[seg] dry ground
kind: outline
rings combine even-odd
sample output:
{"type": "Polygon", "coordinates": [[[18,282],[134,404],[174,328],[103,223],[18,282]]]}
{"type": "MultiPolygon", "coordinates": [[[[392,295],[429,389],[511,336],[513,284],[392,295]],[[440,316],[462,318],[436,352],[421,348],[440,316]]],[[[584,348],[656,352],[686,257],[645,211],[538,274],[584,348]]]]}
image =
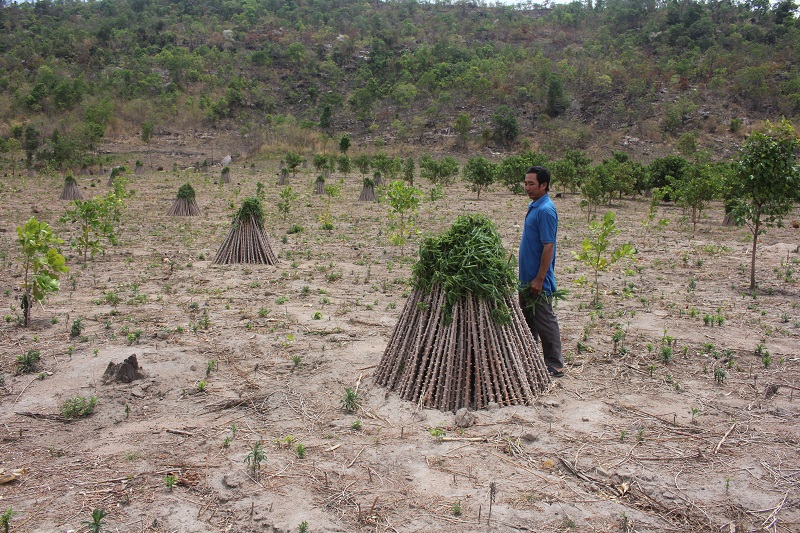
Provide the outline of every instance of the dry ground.
{"type": "MultiPolygon", "coordinates": [[[[63,177],[3,178],[0,217],[3,300],[7,316],[0,329],[0,470],[26,469],[17,480],[0,486],[0,512],[12,507],[11,532],[83,531],[94,507],[107,510],[104,532],[298,531],[304,521],[308,531],[800,531],[800,441],[796,393],[800,387],[799,230],[771,228],[760,241],[757,295],[747,295],[750,236],[746,229],[722,227],[720,206],[710,209],[694,234],[679,209],[663,205],[658,216],[671,219],[666,229],[644,236],[645,200],[622,200],[611,205],[624,232],[616,239],[637,245],[637,260],[601,274],[602,309],[592,309],[590,288],[572,283],[590,271],[571,256],[587,233],[586,217],[574,195],[556,200],[561,219],[557,275],[570,296],[558,306],[569,372],[533,405],[478,411],[476,425],[459,431],[451,413],[420,409],[372,383],[372,376],[405,301],[416,244],[400,249],[387,244],[386,205],[356,202],[362,179],[351,174],[331,203],[335,229],[325,232],[318,221],[326,200],[312,194],[312,169],[290,179],[301,196],[285,221],[277,215],[277,161],[257,161],[254,175],[247,164],[234,163],[230,186],[213,183],[220,173],[152,172],[134,177],[120,245],[82,265],[73,250],[61,292],[34,309],[31,328],[17,326],[20,276],[14,228],[34,213],[68,239],[75,229],[57,221],[66,206],[57,200],[63,177]],[[269,235],[280,262],[275,266],[213,266],[210,261],[228,229],[234,206],[255,192],[257,180],[266,183],[269,235]],[[129,384],[103,385],[100,378],[109,362],[117,363],[135,353],[148,378],[129,384]],[[178,219],[165,216],[180,184],[192,182],[203,216],[178,219]],[[99,400],[93,416],[66,422],[58,416],[65,399],[94,396],[99,400]],[[15,375],[15,358],[29,350],[41,351],[40,373],[15,375]],[[339,406],[346,387],[357,390],[364,400],[358,413],[345,414],[339,406]],[[244,459],[259,440],[267,452],[256,477],[244,459]],[[753,352],[759,343],[771,354],[769,367],[753,352]],[[80,317],[84,328],[80,337],[70,339],[71,324],[80,317]],[[307,449],[303,459],[285,443],[293,440],[307,449]],[[671,340],[673,359],[666,365],[663,344],[671,340]],[[170,491],[164,481],[169,472],[178,480],[170,491]],[[611,338],[618,329],[624,337],[616,348],[611,338]],[[304,227],[303,233],[286,234],[294,223],[304,227]],[[436,427],[444,430],[444,440],[431,435],[436,427]],[[703,316],[721,317],[706,327],[703,316]]],[[[420,231],[442,231],[461,213],[483,212],[495,222],[509,251],[516,251],[527,199],[496,187],[478,200],[458,183],[438,203],[424,202],[418,222],[420,231]]],[[[77,176],[86,196],[107,191],[106,176],[77,176]]]]}

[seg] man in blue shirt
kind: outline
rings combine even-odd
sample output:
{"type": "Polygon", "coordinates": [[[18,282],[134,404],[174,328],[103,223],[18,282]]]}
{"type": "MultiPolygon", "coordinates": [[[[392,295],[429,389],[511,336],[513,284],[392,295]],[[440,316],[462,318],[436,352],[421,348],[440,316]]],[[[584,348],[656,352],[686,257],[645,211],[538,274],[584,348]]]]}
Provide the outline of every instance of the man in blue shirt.
{"type": "Polygon", "coordinates": [[[536,340],[541,342],[544,358],[549,374],[554,377],[564,376],[560,332],[557,318],[552,307],[553,295],[556,291],[556,284],[554,272],[556,253],[558,218],[555,206],[548,195],[550,179],[550,173],[545,167],[533,166],[527,170],[524,181],[525,191],[531,200],[524,224],[519,253],[520,302],[526,321],[536,340]]]}

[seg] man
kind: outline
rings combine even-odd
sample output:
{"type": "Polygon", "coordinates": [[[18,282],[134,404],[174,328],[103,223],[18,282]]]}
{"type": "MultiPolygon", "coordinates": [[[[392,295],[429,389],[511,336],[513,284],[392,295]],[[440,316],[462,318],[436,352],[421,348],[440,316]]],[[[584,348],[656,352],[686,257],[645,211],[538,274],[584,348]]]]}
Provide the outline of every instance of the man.
{"type": "Polygon", "coordinates": [[[520,302],[526,321],[536,340],[541,342],[544,359],[549,374],[553,377],[560,377],[564,375],[560,333],[558,322],[552,307],[552,296],[556,291],[556,284],[554,272],[556,253],[558,218],[556,208],[549,196],[550,173],[545,167],[533,166],[527,170],[524,181],[525,191],[531,200],[524,224],[519,253],[520,302]]]}

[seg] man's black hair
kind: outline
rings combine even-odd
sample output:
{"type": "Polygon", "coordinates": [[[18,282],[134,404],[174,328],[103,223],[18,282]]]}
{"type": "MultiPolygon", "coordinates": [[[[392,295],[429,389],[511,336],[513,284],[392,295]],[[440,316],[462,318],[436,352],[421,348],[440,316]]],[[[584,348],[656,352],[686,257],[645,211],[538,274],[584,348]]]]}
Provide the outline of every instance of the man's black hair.
{"type": "Polygon", "coordinates": [[[546,184],[546,191],[550,192],[549,191],[549,186],[551,177],[549,170],[542,166],[532,166],[526,171],[526,175],[531,173],[536,174],[538,183],[541,184],[546,184]]]}

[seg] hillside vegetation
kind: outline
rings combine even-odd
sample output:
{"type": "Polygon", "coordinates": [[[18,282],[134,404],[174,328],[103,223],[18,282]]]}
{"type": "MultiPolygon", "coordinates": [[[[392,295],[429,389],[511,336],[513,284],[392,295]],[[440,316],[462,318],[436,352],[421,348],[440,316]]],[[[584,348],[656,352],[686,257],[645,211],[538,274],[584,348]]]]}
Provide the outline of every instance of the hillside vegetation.
{"type": "Polygon", "coordinates": [[[509,6],[472,2],[273,0],[174,2],[163,0],[48,1],[16,4],[2,0],[0,11],[0,136],[5,159],[37,167],[61,168],[89,163],[97,148],[110,139],[133,138],[148,144],[156,137],[177,132],[224,132],[235,137],[244,157],[270,150],[279,138],[283,149],[347,133],[359,144],[388,148],[402,155],[432,150],[504,152],[535,149],[559,158],[568,149],[584,150],[594,161],[609,156],[611,148],[622,149],[643,162],[677,152],[685,154],[704,149],[713,159],[727,159],[749,126],[765,119],[796,118],[800,108],[800,28],[795,1],[768,2],[619,0],[547,6],[532,3],[509,6]]]}

